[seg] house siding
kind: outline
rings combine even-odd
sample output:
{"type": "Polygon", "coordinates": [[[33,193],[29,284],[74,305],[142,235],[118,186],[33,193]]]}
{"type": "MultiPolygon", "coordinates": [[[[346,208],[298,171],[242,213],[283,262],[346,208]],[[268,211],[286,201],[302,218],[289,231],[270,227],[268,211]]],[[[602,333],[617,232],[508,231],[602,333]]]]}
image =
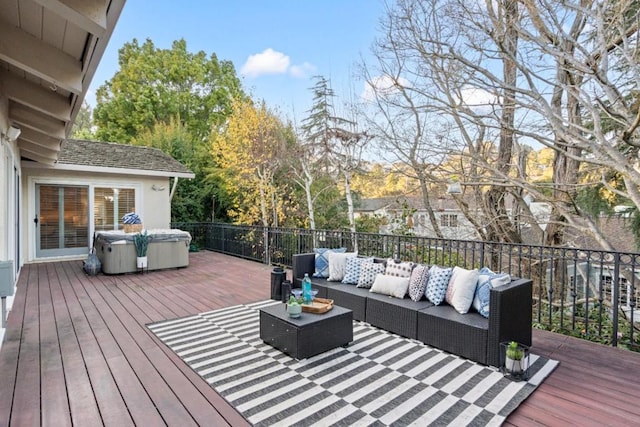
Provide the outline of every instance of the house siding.
{"type": "MultiPolygon", "coordinates": [[[[36,260],[36,228],[33,221],[36,214],[36,184],[78,185],[89,186],[89,241],[94,232],[93,219],[93,187],[134,188],[136,192],[136,212],[141,218],[146,229],[165,229],[170,227],[170,220],[171,216],[169,196],[170,192],[169,177],[134,176],[121,174],[94,173],[66,171],[57,171],[53,169],[31,169],[25,168],[22,185],[23,207],[22,218],[23,224],[26,224],[25,239],[26,244],[23,250],[23,258],[28,261],[36,260]]],[[[88,242],[87,246],[91,247],[91,242],[88,242]]]]}

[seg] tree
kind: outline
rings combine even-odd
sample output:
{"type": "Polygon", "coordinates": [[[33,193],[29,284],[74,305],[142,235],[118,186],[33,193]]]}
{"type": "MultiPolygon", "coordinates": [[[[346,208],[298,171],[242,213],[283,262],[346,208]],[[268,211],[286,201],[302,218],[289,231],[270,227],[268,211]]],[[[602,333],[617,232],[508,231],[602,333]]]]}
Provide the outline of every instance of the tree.
{"type": "Polygon", "coordinates": [[[98,127],[97,137],[103,140],[118,142],[128,142],[144,130],[152,128],[156,122],[167,122],[172,118],[178,118],[198,140],[205,141],[212,127],[221,126],[231,111],[232,99],[243,96],[240,82],[230,61],[219,61],[214,53],[209,58],[204,51],[194,53],[188,52],[186,41],[182,39],[173,42],[171,49],[158,49],[149,38],[141,46],[136,39],[119,49],[119,62],[120,68],[110,80],[98,88],[96,95],[97,103],[93,117],[98,127]]]}
{"type": "MultiPolygon", "coordinates": [[[[518,0],[502,0],[495,2],[486,2],[487,10],[493,29],[492,37],[495,43],[500,47],[498,56],[502,66],[502,84],[500,88],[500,120],[498,154],[496,165],[500,176],[509,176],[513,167],[513,160],[515,141],[515,118],[516,102],[517,66],[515,59],[517,54],[519,34],[516,29],[516,25],[518,18],[518,0]]],[[[485,195],[485,210],[494,221],[488,222],[487,240],[496,241],[505,240],[510,242],[521,243],[521,238],[515,225],[508,213],[505,200],[507,192],[504,186],[494,183],[485,195]]]]}
{"type": "Polygon", "coordinates": [[[220,131],[212,134],[211,145],[212,154],[216,160],[217,167],[210,176],[219,178],[227,192],[232,196],[233,208],[230,212],[230,216],[240,223],[253,224],[259,222],[264,226],[278,226],[284,211],[280,203],[282,191],[276,181],[277,172],[282,166],[280,159],[292,142],[292,132],[286,128],[276,115],[267,108],[263,101],[258,107],[248,100],[236,100],[232,106],[232,113],[225,127],[220,131]]]}
{"type": "Polygon", "coordinates": [[[356,227],[353,206],[353,197],[351,191],[352,174],[360,169],[363,149],[371,137],[365,132],[358,132],[356,122],[344,118],[336,114],[332,101],[335,95],[326,78],[316,75],[316,85],[312,88],[314,95],[313,107],[308,111],[309,115],[304,119],[302,128],[306,148],[311,154],[311,158],[315,157],[319,163],[324,165],[327,172],[341,175],[343,179],[345,199],[347,203],[347,213],[349,221],[350,230],[356,232],[356,227]]]}
{"type": "Polygon", "coordinates": [[[76,139],[91,140],[95,139],[92,116],[92,110],[89,104],[84,100],[83,103],[77,115],[72,128],[71,133],[71,138],[76,139]]]}
{"type": "Polygon", "coordinates": [[[122,47],[119,52],[119,69],[112,78],[97,90],[97,103],[94,113],[95,123],[98,127],[96,137],[102,140],[156,146],[166,151],[196,174],[195,180],[181,182],[172,203],[172,221],[203,221],[211,219],[214,203],[219,214],[218,219],[225,219],[226,204],[229,200],[227,193],[218,187],[215,181],[206,177],[215,165],[209,149],[209,135],[212,129],[218,130],[231,112],[233,98],[245,99],[240,82],[230,61],[219,61],[214,53],[209,56],[203,51],[190,53],[184,40],[173,41],[171,49],[157,49],[151,40],[146,40],[141,46],[136,39],[122,47]]]}
{"type": "MultiPolygon", "coordinates": [[[[566,226],[591,235],[605,248],[611,248],[590,213],[580,208],[575,198],[588,175],[583,174],[585,163],[616,172],[624,186],[609,190],[639,206],[640,200],[640,173],[635,166],[640,123],[637,98],[640,69],[636,47],[638,42],[638,5],[630,0],[610,2],[517,2],[510,0],[494,2],[467,2],[460,0],[399,0],[389,13],[384,35],[377,44],[379,68],[367,77],[378,99],[385,98],[387,109],[377,120],[400,135],[408,129],[414,138],[421,134],[418,125],[428,123],[430,129],[438,129],[442,138],[441,153],[460,153],[470,158],[460,184],[473,190],[478,206],[484,206],[484,215],[479,227],[489,230],[491,239],[517,241],[519,237],[511,217],[505,216],[507,196],[512,200],[511,208],[534,227],[539,227],[523,199],[524,194],[553,205],[553,213],[547,229],[549,244],[563,244],[566,226]],[[521,144],[526,141],[554,149],[553,182],[540,184],[529,180],[526,173],[525,151],[521,144]],[[398,119],[404,113],[415,117],[415,124],[401,128],[398,119]],[[488,141],[497,147],[497,158],[487,157],[483,148],[488,141]]],[[[606,174],[601,176],[600,183],[608,188],[606,174]]]]}

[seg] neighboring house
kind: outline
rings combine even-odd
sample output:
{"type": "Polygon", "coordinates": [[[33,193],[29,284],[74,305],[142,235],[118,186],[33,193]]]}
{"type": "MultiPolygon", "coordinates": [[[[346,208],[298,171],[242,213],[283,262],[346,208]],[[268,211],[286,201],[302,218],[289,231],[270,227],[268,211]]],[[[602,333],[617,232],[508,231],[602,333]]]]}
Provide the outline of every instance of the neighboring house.
{"type": "Polygon", "coordinates": [[[88,254],[94,231],[123,229],[122,216],[129,212],[136,212],[141,218],[145,227],[149,229],[164,229],[170,226],[170,178],[193,178],[194,174],[176,160],[155,148],[90,141],[68,140],[63,145],[58,162],[53,166],[30,161],[23,162],[22,198],[24,207],[22,211],[24,246],[21,257],[27,261],[83,255],[88,254]]]}
{"type": "MultiPolygon", "coordinates": [[[[366,215],[381,217],[386,219],[385,224],[380,227],[380,232],[392,234],[399,230],[411,232],[417,236],[435,238],[436,234],[429,218],[427,210],[423,208],[422,199],[415,197],[398,196],[394,197],[364,199],[359,201],[354,210],[355,217],[366,215]]],[[[459,208],[452,195],[437,197],[432,202],[432,208],[444,239],[465,240],[479,240],[480,236],[475,228],[459,208]]],[[[527,200],[533,218],[520,217],[517,224],[525,243],[535,245],[541,244],[543,237],[536,227],[532,227],[532,220],[545,229],[550,216],[551,206],[547,203],[527,200]]],[[[476,212],[477,218],[481,218],[483,212],[475,206],[472,198],[465,199],[471,212],[476,212]]],[[[507,214],[511,216],[513,212],[511,208],[507,208],[507,214]]]]}
{"type": "MultiPolygon", "coordinates": [[[[25,259],[35,259],[35,234],[29,216],[33,208],[29,203],[28,195],[33,191],[28,188],[25,165],[56,165],[63,143],[68,136],[124,6],[125,0],[83,1],[41,1],[13,0],[0,6],[0,141],[0,289],[13,288],[25,259]],[[11,286],[3,287],[8,282],[11,286]]],[[[0,341],[4,331],[0,326],[0,341]]]]}
{"type": "MultiPolygon", "coordinates": [[[[386,219],[386,224],[380,228],[380,232],[391,234],[401,229],[411,232],[418,236],[431,237],[436,236],[426,210],[422,206],[422,199],[399,196],[393,197],[361,200],[354,209],[354,216],[368,215],[381,217],[386,219]]],[[[443,197],[435,200],[434,211],[435,216],[444,238],[449,239],[474,240],[480,238],[474,228],[458,208],[454,200],[449,197],[443,197]]]]}
{"type": "Polygon", "coordinates": [[[362,199],[357,201],[354,206],[354,219],[364,215],[373,216],[386,216],[386,212],[385,208],[395,202],[396,198],[390,197],[383,198],[378,198],[362,199]]]}

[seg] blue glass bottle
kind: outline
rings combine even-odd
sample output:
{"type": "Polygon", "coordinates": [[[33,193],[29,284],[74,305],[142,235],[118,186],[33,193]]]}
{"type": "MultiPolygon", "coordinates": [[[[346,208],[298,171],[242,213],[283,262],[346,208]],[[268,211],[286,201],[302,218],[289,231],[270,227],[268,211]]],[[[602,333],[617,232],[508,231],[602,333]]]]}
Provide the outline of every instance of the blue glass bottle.
{"type": "Polygon", "coordinates": [[[312,302],[311,285],[311,281],[308,274],[306,272],[302,281],[302,292],[303,300],[305,304],[309,304],[312,302]]]}

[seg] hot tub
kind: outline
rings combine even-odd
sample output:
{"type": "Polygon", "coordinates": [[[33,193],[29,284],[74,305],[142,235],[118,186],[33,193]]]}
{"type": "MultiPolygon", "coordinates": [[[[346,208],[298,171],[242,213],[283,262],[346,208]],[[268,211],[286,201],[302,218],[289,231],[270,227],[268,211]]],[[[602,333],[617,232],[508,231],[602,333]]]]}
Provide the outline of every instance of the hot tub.
{"type": "MultiPolygon", "coordinates": [[[[147,254],[147,270],[153,270],[184,267],[189,265],[189,248],[191,240],[191,235],[185,231],[174,229],[156,229],[147,231],[150,238],[147,254]]],[[[95,247],[96,253],[102,264],[102,273],[107,274],[119,274],[139,271],[136,265],[136,253],[133,238],[136,233],[125,233],[121,231],[104,231],[96,233],[95,247]]]]}

